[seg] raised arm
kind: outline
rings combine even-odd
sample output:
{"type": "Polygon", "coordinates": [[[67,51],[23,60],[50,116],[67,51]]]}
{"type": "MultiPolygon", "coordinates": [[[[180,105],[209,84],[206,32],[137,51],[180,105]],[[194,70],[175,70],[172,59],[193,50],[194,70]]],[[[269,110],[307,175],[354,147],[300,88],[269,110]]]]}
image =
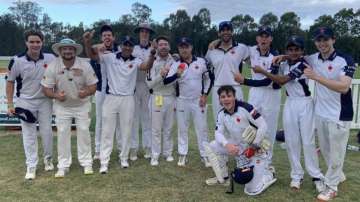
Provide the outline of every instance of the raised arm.
{"type": "Polygon", "coordinates": [[[83,35],[84,44],[85,52],[88,57],[93,60],[98,61],[100,60],[99,56],[99,52],[98,52],[97,48],[93,48],[91,42],[92,44],[92,39],[95,31],[94,30],[90,32],[85,32],[83,35]]]}

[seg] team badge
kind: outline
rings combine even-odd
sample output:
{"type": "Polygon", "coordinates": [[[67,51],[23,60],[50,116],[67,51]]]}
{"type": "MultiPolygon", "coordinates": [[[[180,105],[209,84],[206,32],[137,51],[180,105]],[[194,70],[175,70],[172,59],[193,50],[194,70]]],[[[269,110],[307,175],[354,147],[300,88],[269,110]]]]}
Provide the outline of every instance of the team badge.
{"type": "Polygon", "coordinates": [[[198,69],[200,67],[196,66],[195,65],[195,69],[198,69]]]}
{"type": "Polygon", "coordinates": [[[134,66],[131,64],[130,63],[129,68],[132,68],[134,66]]]}
{"type": "Polygon", "coordinates": [[[46,69],[48,66],[49,65],[45,64],[42,66],[46,69]]]}
{"type": "Polygon", "coordinates": [[[242,122],[241,121],[241,120],[238,116],[236,119],[237,124],[238,123],[242,122]]]}
{"type": "Polygon", "coordinates": [[[233,50],[232,49],[231,54],[235,54],[235,51],[233,50]]]}
{"type": "Polygon", "coordinates": [[[333,67],[330,65],[329,67],[328,65],[328,70],[331,71],[332,71],[333,67]]]}

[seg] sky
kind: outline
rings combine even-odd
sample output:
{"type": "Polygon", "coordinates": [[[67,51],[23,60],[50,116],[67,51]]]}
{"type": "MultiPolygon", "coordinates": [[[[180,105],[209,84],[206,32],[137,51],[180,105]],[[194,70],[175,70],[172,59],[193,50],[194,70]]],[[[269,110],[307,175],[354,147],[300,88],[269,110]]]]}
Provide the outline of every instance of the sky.
{"type": "MultiPolygon", "coordinates": [[[[216,24],[224,20],[230,20],[231,17],[240,14],[248,14],[255,18],[256,23],[264,13],[272,12],[279,17],[285,12],[294,11],[301,19],[302,28],[308,28],[318,16],[325,14],[332,15],[343,8],[352,8],[356,10],[360,8],[360,0],[145,0],[141,1],[131,0],[33,0],[43,7],[43,12],[47,13],[53,21],[62,22],[65,24],[77,25],[82,22],[89,27],[94,22],[101,19],[109,19],[114,22],[119,19],[121,15],[131,13],[131,5],[136,2],[148,5],[152,10],[152,19],[158,22],[161,22],[172,13],[179,9],[185,9],[191,16],[195,14],[203,7],[210,9],[212,23],[216,24]]],[[[0,0],[0,15],[9,12],[8,7],[10,7],[15,0],[0,0]]]]}

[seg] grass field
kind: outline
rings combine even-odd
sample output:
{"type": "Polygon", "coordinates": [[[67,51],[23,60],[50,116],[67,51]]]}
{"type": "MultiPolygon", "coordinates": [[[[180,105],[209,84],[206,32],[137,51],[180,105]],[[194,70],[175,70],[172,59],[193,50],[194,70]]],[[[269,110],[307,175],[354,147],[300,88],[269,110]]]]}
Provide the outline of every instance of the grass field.
{"type": "MultiPolygon", "coordinates": [[[[98,174],[99,162],[94,163],[95,174],[90,176],[84,176],[77,160],[76,149],[76,138],[72,136],[72,143],[73,163],[69,175],[63,179],[54,179],[54,172],[44,172],[42,160],[39,161],[38,171],[36,181],[24,181],[25,170],[23,146],[19,131],[0,131],[0,201],[130,201],[315,201],[316,193],[309,176],[306,174],[302,190],[298,192],[291,191],[288,186],[290,182],[289,171],[289,164],[285,150],[281,149],[277,143],[275,146],[274,163],[276,167],[278,181],[264,193],[255,197],[248,197],[243,192],[243,186],[235,185],[235,193],[231,195],[225,194],[226,188],[221,186],[215,187],[207,187],[203,180],[214,175],[210,168],[204,168],[199,156],[193,125],[189,133],[190,140],[189,151],[190,162],[185,168],[181,168],[176,165],[176,161],[169,163],[161,158],[159,167],[151,167],[148,161],[142,158],[131,164],[129,169],[121,169],[117,161],[117,155],[115,149],[111,158],[110,171],[106,176],[98,174]]],[[[339,186],[339,197],[334,201],[358,201],[358,192],[360,189],[359,162],[360,152],[349,151],[347,154],[344,169],[347,176],[347,181],[339,186]]],[[[212,117],[211,110],[209,110],[208,121],[210,132],[210,140],[214,139],[213,135],[214,123],[212,117]]],[[[352,131],[349,143],[357,146],[355,138],[356,131],[352,131]]],[[[173,128],[173,134],[175,145],[174,154],[176,158],[176,128],[173,128]]],[[[54,158],[56,155],[56,138],[54,138],[54,158]]],[[[92,132],[94,128],[94,118],[91,128],[92,132]]],[[[324,171],[324,164],[321,159],[321,164],[324,171]]],[[[244,92],[247,98],[247,87],[244,92]]],[[[41,143],[39,145],[41,154],[42,150],[41,143]]],[[[230,162],[231,168],[235,162],[230,162]]]]}
{"type": "MultiPolygon", "coordinates": [[[[95,162],[94,166],[96,173],[91,176],[84,176],[76,158],[76,137],[72,138],[73,163],[69,175],[63,179],[54,179],[54,172],[43,172],[43,163],[39,161],[37,179],[30,182],[24,180],[25,167],[24,162],[24,156],[21,138],[18,131],[11,131],[0,137],[0,201],[313,201],[316,194],[310,178],[306,175],[302,190],[298,192],[291,191],[288,186],[290,182],[289,173],[289,165],[285,151],[277,144],[275,148],[274,161],[277,171],[278,181],[263,194],[255,197],[249,197],[243,194],[242,186],[236,185],[235,194],[229,195],[224,193],[225,188],[221,186],[217,187],[207,187],[203,180],[213,175],[211,169],[203,167],[199,157],[193,127],[190,131],[189,164],[184,168],[177,167],[176,162],[169,163],[161,159],[159,167],[151,167],[148,161],[142,158],[131,165],[130,169],[121,169],[117,162],[116,151],[112,155],[109,174],[103,175],[98,174],[99,162],[95,162]]],[[[360,178],[358,174],[360,153],[349,151],[346,158],[344,169],[348,180],[339,186],[339,197],[334,201],[358,201],[357,191],[360,190],[360,178]]],[[[213,122],[209,114],[210,139],[213,139],[213,122]]],[[[356,145],[354,131],[349,142],[356,145]]],[[[175,143],[176,139],[175,128],[173,132],[175,143]]],[[[53,144],[56,145],[56,137],[53,144]]],[[[54,150],[56,157],[56,146],[54,150]]]]}
{"type": "Polygon", "coordinates": [[[0,69],[7,68],[8,66],[9,61],[5,60],[0,60],[0,69]]]}

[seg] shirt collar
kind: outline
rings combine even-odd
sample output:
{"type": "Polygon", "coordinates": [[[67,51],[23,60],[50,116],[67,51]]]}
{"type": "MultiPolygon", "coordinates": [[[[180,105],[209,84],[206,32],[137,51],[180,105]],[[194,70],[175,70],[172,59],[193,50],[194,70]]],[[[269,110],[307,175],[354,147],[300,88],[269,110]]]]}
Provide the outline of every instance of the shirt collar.
{"type": "Polygon", "coordinates": [[[321,61],[326,61],[327,60],[332,61],[336,58],[337,54],[336,50],[334,50],[332,54],[326,59],[323,58],[320,52],[318,55],[318,59],[323,60],[321,61]]]}
{"type": "Polygon", "coordinates": [[[259,53],[259,55],[264,57],[268,57],[272,51],[271,52],[271,48],[263,55],[262,55],[259,47],[256,48],[256,49],[259,53]]]}
{"type": "Polygon", "coordinates": [[[33,60],[27,53],[27,51],[25,51],[25,56],[27,60],[27,61],[31,62],[30,61],[38,62],[36,61],[43,60],[44,59],[44,55],[42,51],[40,53],[38,60],[33,60]]]}
{"type": "Polygon", "coordinates": [[[112,47],[107,49],[107,51],[116,52],[118,51],[118,44],[117,43],[113,43],[112,47]]]}
{"type": "Polygon", "coordinates": [[[65,69],[69,70],[76,66],[76,67],[80,66],[78,65],[79,61],[78,57],[76,55],[74,63],[70,68],[66,68],[66,66],[65,66],[62,58],[60,56],[59,58],[61,65],[62,68],[65,69]]]}
{"type": "Polygon", "coordinates": [[[234,114],[238,111],[238,107],[240,106],[240,101],[236,100],[235,99],[235,104],[234,111],[235,112],[231,113],[224,108],[224,113],[230,115],[230,116],[234,114]]]}
{"type": "Polygon", "coordinates": [[[135,59],[136,58],[132,55],[131,54],[129,58],[126,58],[121,55],[121,52],[119,52],[116,54],[116,58],[118,59],[122,59],[125,63],[128,59],[129,60],[131,61],[135,59]]]}
{"type": "Polygon", "coordinates": [[[237,42],[234,40],[232,40],[232,45],[229,49],[225,50],[221,48],[220,49],[221,43],[221,42],[216,45],[215,48],[216,49],[221,50],[225,53],[226,53],[236,46],[237,46],[237,42]]]}
{"type": "Polygon", "coordinates": [[[151,46],[150,41],[147,45],[143,46],[140,44],[139,45],[141,49],[146,49],[146,50],[151,46]]]}
{"type": "Polygon", "coordinates": [[[189,65],[197,60],[197,57],[194,55],[192,55],[192,59],[191,63],[188,63],[180,57],[180,61],[181,63],[185,63],[189,65]]]}

